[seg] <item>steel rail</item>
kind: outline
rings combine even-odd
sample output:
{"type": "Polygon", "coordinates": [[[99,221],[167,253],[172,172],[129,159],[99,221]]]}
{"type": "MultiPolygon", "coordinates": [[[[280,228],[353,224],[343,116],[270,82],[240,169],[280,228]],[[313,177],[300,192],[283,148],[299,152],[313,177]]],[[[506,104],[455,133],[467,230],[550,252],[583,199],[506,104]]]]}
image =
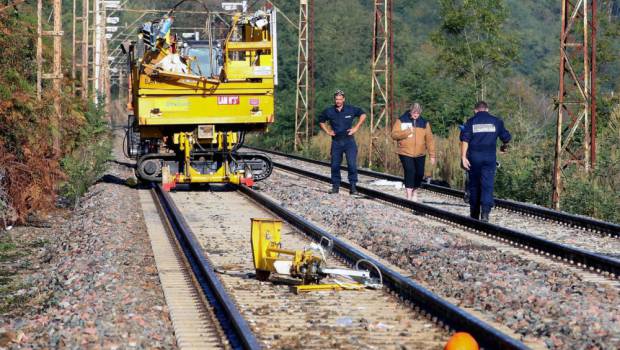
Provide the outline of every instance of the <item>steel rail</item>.
{"type": "MultiPolygon", "coordinates": [[[[495,205],[505,209],[554,221],[561,223],[604,233],[616,238],[620,238],[620,225],[583,216],[568,213],[534,205],[505,199],[499,199],[495,198],[495,205]]],[[[328,162],[313,159],[291,154],[256,147],[244,146],[244,147],[256,150],[302,161],[322,166],[331,167],[328,162]]],[[[459,190],[447,187],[423,183],[422,187],[431,191],[443,194],[463,198],[464,192],[459,190]]],[[[358,169],[358,173],[367,176],[393,181],[402,181],[402,177],[370,170],[366,169],[358,169]]],[[[347,166],[341,166],[341,170],[346,170],[347,166]]]]}
{"type": "MultiPolygon", "coordinates": [[[[416,212],[425,214],[479,231],[508,241],[517,245],[528,247],[535,251],[556,257],[579,266],[587,267],[598,272],[607,272],[613,274],[612,278],[620,276],[620,260],[590,252],[582,249],[572,247],[537,237],[512,229],[481,221],[431,206],[407,200],[403,198],[361,186],[356,185],[358,192],[373,198],[410,209],[416,212]]],[[[330,177],[277,162],[273,162],[274,166],[297,174],[328,183],[332,182],[330,177]]],[[[342,181],[340,185],[347,188],[351,187],[348,182],[342,181]]]]}
{"type": "Polygon", "coordinates": [[[402,298],[412,303],[428,314],[457,331],[464,331],[470,333],[479,343],[483,348],[492,349],[529,349],[523,343],[506,335],[489,325],[429,291],[409,278],[402,275],[334,235],[322,229],[298,215],[284,208],[266,196],[241,184],[238,189],[243,193],[263,207],[268,209],[313,239],[320,242],[323,236],[333,241],[333,251],[353,266],[358,260],[365,259],[376,265],[381,272],[384,284],[402,298]]]}
{"type": "Polygon", "coordinates": [[[217,277],[213,267],[207,259],[198,240],[168,193],[163,190],[160,184],[156,184],[153,189],[154,195],[167,219],[182,250],[190,264],[192,270],[206,297],[211,303],[232,347],[236,349],[261,349],[259,343],[246,321],[241,315],[234,303],[217,277]]]}

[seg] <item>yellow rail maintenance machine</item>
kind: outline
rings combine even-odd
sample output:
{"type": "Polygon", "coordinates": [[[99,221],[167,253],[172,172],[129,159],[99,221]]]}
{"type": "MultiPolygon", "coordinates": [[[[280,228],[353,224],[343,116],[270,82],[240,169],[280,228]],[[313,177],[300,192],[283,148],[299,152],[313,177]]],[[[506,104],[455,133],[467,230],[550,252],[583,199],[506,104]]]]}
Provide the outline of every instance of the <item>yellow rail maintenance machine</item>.
{"type": "MultiPolygon", "coordinates": [[[[207,15],[208,40],[187,40],[172,32],[176,9],[182,1],[161,18],[141,25],[137,42],[125,42],[120,46],[127,55],[131,71],[130,86],[130,115],[125,144],[127,154],[137,161],[136,175],[145,181],[161,182],[167,190],[179,184],[212,183],[252,184],[269,177],[273,166],[270,158],[261,154],[236,152],[243,144],[246,133],[265,130],[274,120],[274,86],[277,82],[276,23],[275,11],[260,10],[252,14],[244,13],[230,14],[221,31],[210,28],[215,16],[207,15]],[[221,38],[213,38],[219,31],[221,38]]],[[[223,19],[222,14],[218,13],[216,18],[223,19]]]]}

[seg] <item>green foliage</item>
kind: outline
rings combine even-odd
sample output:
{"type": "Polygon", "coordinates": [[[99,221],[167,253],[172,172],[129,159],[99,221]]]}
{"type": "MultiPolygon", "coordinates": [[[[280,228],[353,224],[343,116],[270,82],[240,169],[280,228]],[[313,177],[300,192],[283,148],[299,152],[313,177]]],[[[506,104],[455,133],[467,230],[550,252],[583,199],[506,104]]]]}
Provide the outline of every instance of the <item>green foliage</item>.
{"type": "MultiPolygon", "coordinates": [[[[404,63],[405,69],[399,80],[400,89],[398,95],[401,101],[415,101],[423,105],[423,116],[430,121],[435,134],[441,136],[447,136],[451,127],[463,123],[472,113],[472,107],[476,99],[471,95],[467,86],[460,82],[450,79],[437,79],[435,72],[435,62],[423,56],[416,56],[404,63]]],[[[408,109],[408,104],[404,104],[397,113],[402,113],[408,109]]]]}
{"type": "Polygon", "coordinates": [[[559,17],[561,2],[556,0],[523,1],[519,0],[505,0],[510,12],[506,20],[505,31],[508,35],[515,35],[519,38],[517,51],[520,61],[511,65],[511,69],[528,78],[532,86],[545,92],[551,93],[557,89],[558,79],[558,66],[559,58],[558,54],[559,34],[560,29],[559,22],[559,17]]]}
{"type": "Polygon", "coordinates": [[[3,72],[4,80],[10,84],[8,86],[11,92],[18,91],[29,93],[35,92],[34,91],[33,87],[24,75],[20,74],[15,68],[11,67],[3,72]]]}
{"type": "Polygon", "coordinates": [[[74,151],[69,154],[62,159],[62,168],[67,176],[67,180],[62,186],[61,190],[62,194],[70,200],[77,206],[79,199],[97,179],[101,177],[106,168],[106,162],[111,158],[111,142],[106,122],[105,123],[104,116],[103,103],[95,105],[91,104],[88,109],[84,114],[85,118],[85,123],[79,130],[79,134],[76,140],[74,151]]]}
{"type": "Polygon", "coordinates": [[[440,0],[440,8],[441,26],[432,37],[433,42],[440,50],[438,57],[443,63],[443,70],[468,82],[473,88],[478,99],[485,99],[487,84],[490,75],[500,68],[506,67],[517,58],[517,41],[513,32],[509,34],[504,30],[508,13],[505,1],[491,0],[440,0]]]}
{"type": "MultiPolygon", "coordinates": [[[[52,94],[44,94],[39,102],[34,92],[36,69],[34,61],[35,51],[35,33],[29,12],[25,11],[23,16],[17,16],[0,12],[0,45],[2,52],[0,63],[0,94],[3,98],[0,102],[0,175],[0,200],[3,204],[0,208],[0,217],[5,225],[14,222],[23,222],[29,213],[50,209],[55,204],[55,190],[57,181],[63,177],[51,143],[53,133],[50,126],[54,124],[55,118],[50,111],[52,94]]],[[[33,10],[24,4],[19,9],[33,10]]]]}
{"type": "Polygon", "coordinates": [[[618,21],[618,15],[620,15],[620,2],[616,1],[605,1],[599,2],[598,18],[599,24],[597,39],[597,64],[599,85],[603,86],[603,91],[617,91],[620,84],[620,66],[618,63],[618,53],[620,50],[620,40],[617,39],[620,35],[620,21],[618,21]]]}
{"type": "Polygon", "coordinates": [[[595,217],[614,222],[620,223],[620,181],[620,147],[617,142],[620,138],[620,104],[617,104],[613,110],[607,116],[607,127],[598,133],[598,145],[597,164],[594,170],[589,174],[579,173],[571,169],[573,172],[564,177],[564,188],[561,200],[561,206],[563,210],[595,217]]]}
{"type": "Polygon", "coordinates": [[[553,152],[552,145],[550,142],[545,149],[536,149],[523,144],[513,145],[511,150],[507,153],[497,157],[501,165],[496,174],[495,195],[500,198],[508,198],[519,201],[533,203],[541,205],[550,205],[551,184],[553,165],[549,160],[553,160],[545,155],[553,152]],[[524,158],[522,154],[529,154],[530,156],[524,158]]]}
{"type": "MultiPolygon", "coordinates": [[[[606,125],[598,135],[598,150],[597,167],[588,175],[573,166],[565,169],[563,179],[563,187],[560,207],[565,211],[594,217],[613,222],[620,222],[620,199],[618,195],[620,188],[620,148],[617,143],[620,138],[620,105],[616,105],[615,109],[603,114],[603,121],[606,125]]],[[[500,157],[502,166],[498,170],[496,180],[496,195],[503,198],[507,198],[549,206],[551,197],[553,169],[554,137],[548,137],[545,142],[530,144],[523,142],[514,146],[509,153],[500,157]]],[[[601,101],[603,106],[609,102],[601,101]]]]}
{"type": "MultiPolygon", "coordinates": [[[[553,0],[529,1],[517,0],[441,0],[437,2],[394,2],[395,103],[397,107],[393,117],[405,111],[410,102],[420,102],[424,108],[423,116],[430,121],[438,143],[438,163],[432,175],[448,181],[455,187],[462,187],[462,174],[459,165],[455,126],[471,116],[474,102],[483,95],[490,104],[492,113],[502,118],[515,139],[510,152],[499,157],[502,167],[497,171],[496,196],[546,205],[550,205],[554,149],[556,113],[553,100],[557,95],[558,73],[559,16],[560,2],[553,0]]],[[[372,26],[372,2],[357,0],[344,0],[336,2],[323,2],[315,7],[315,55],[314,59],[316,96],[313,117],[332,102],[332,92],[336,87],[347,91],[347,101],[369,111],[370,91],[370,62],[372,26]]],[[[620,32],[620,6],[617,1],[599,2],[599,30],[597,50],[599,67],[598,84],[598,112],[599,150],[597,170],[589,177],[567,176],[563,209],[618,221],[611,213],[618,205],[620,152],[614,150],[620,135],[611,133],[614,124],[613,111],[619,100],[606,97],[617,92],[620,81],[620,40],[616,39],[620,32]],[[586,199],[588,204],[580,205],[586,199]]],[[[249,142],[286,151],[291,151],[294,130],[297,28],[281,20],[279,28],[279,44],[280,84],[277,89],[276,122],[265,135],[254,135],[249,142]]],[[[325,138],[318,136],[300,152],[325,159],[328,151],[325,138]]],[[[296,18],[298,2],[277,3],[290,18],[296,18]]],[[[360,140],[367,128],[361,129],[360,140]]],[[[398,173],[398,168],[386,169],[398,173]]]]}
{"type": "Polygon", "coordinates": [[[5,100],[7,100],[11,98],[12,94],[11,90],[8,86],[2,85],[0,85],[0,99],[5,100]]]}
{"type": "MultiPolygon", "coordinates": [[[[0,62],[0,172],[0,198],[0,217],[10,222],[23,222],[30,213],[47,211],[55,206],[59,182],[64,194],[74,200],[80,195],[98,178],[109,155],[110,145],[107,134],[107,127],[102,117],[102,111],[92,106],[88,107],[68,93],[69,84],[64,84],[65,91],[53,91],[48,80],[43,82],[43,93],[40,100],[36,97],[36,9],[33,4],[25,3],[19,6],[19,15],[0,13],[0,46],[3,50],[0,62]],[[60,95],[60,116],[55,113],[52,101],[60,95]],[[59,149],[53,147],[54,138],[60,141],[59,149]]],[[[51,39],[43,39],[44,71],[51,71],[51,39]]],[[[69,55],[64,56],[63,71],[68,72],[69,55]]],[[[43,13],[50,13],[52,3],[44,3],[43,13]]],[[[70,5],[65,10],[65,20],[70,19],[70,5]]],[[[70,36],[64,36],[66,47],[70,47],[70,36]]],[[[49,30],[50,23],[45,22],[43,30],[49,30]]],[[[70,21],[65,23],[65,28],[70,28],[70,21]]]]}
{"type": "MultiPolygon", "coordinates": [[[[19,258],[29,253],[33,253],[31,249],[22,246],[11,238],[11,236],[5,234],[0,237],[0,313],[4,313],[10,309],[24,304],[29,298],[25,295],[18,295],[16,292],[21,289],[25,289],[25,285],[19,279],[14,267],[19,262],[19,258]]],[[[21,268],[24,265],[22,261],[21,268]]]]}
{"type": "Polygon", "coordinates": [[[10,242],[0,242],[0,254],[5,254],[12,251],[16,248],[16,245],[14,243],[10,242]]]}
{"type": "Polygon", "coordinates": [[[610,189],[606,186],[595,176],[576,176],[566,180],[563,193],[561,199],[561,208],[566,211],[598,218],[609,221],[620,223],[620,215],[618,211],[620,204],[617,193],[615,195],[609,192],[610,189]]]}

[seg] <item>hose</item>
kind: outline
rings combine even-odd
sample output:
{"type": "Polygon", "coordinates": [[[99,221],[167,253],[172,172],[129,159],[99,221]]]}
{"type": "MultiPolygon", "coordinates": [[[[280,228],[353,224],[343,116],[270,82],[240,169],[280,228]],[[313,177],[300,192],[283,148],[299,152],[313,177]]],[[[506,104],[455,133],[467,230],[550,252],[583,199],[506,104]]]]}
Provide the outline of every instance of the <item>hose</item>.
{"type": "Polygon", "coordinates": [[[239,131],[239,141],[234,145],[232,150],[233,152],[238,150],[238,149],[242,147],[245,141],[245,137],[246,133],[245,131],[239,131]]]}
{"type": "Polygon", "coordinates": [[[379,284],[382,285],[383,285],[382,275],[380,269],[372,262],[366,259],[361,259],[357,261],[355,267],[358,271],[359,270],[361,269],[359,267],[360,263],[364,262],[373,267],[374,267],[379,277],[379,284]]]}
{"type": "Polygon", "coordinates": [[[128,153],[128,149],[127,145],[128,139],[128,135],[130,131],[130,128],[126,128],[126,131],[124,136],[122,145],[123,151],[123,153],[126,158],[130,158],[129,154],[128,153]]]}

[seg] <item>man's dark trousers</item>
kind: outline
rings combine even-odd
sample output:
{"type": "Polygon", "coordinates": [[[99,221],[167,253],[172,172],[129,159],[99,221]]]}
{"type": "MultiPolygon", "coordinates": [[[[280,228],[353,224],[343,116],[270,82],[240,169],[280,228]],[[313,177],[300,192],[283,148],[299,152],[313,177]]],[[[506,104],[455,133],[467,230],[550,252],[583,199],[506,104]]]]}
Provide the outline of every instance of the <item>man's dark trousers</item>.
{"type": "Polygon", "coordinates": [[[494,187],[494,179],[496,171],[496,159],[494,154],[488,154],[475,152],[471,152],[468,157],[470,163],[469,180],[470,202],[470,212],[472,217],[479,219],[481,212],[490,212],[494,204],[494,199],[493,195],[494,187]]]}
{"type": "Polygon", "coordinates": [[[357,168],[356,164],[357,154],[357,146],[353,136],[345,136],[343,137],[338,136],[332,137],[331,154],[331,175],[332,185],[335,187],[339,187],[341,182],[341,177],[340,168],[342,161],[342,155],[345,154],[347,162],[348,172],[348,179],[350,184],[357,184],[357,168]]]}

